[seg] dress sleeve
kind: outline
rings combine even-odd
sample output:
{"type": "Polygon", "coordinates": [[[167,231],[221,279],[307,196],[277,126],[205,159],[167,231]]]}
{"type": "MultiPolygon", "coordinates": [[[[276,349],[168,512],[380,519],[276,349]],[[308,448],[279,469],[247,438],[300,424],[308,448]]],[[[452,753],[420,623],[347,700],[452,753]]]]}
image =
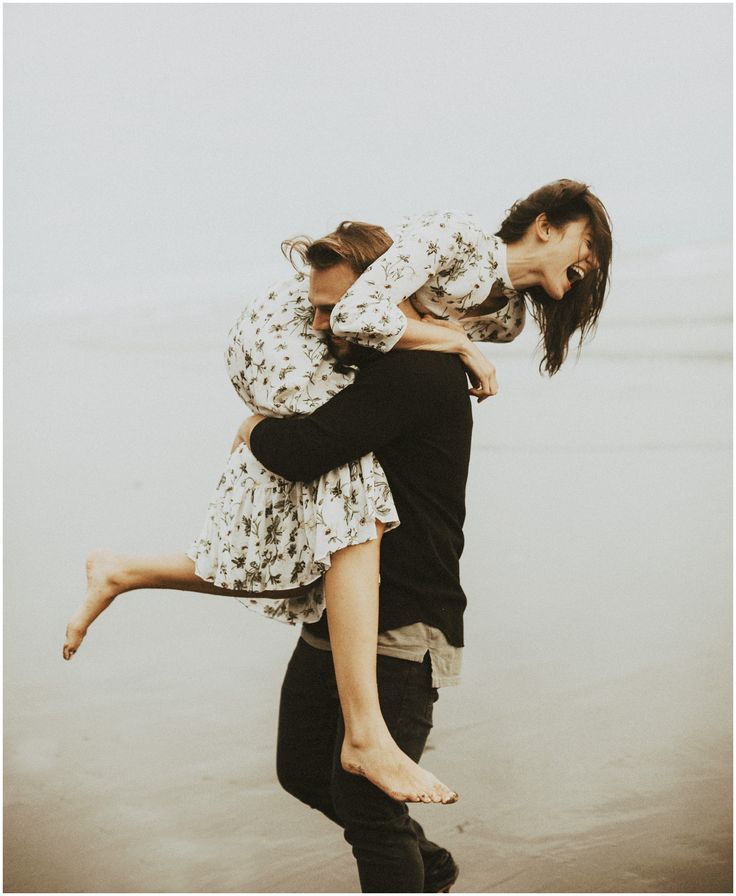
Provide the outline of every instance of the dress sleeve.
{"type": "Polygon", "coordinates": [[[526,308],[523,295],[515,292],[501,308],[476,318],[465,318],[461,322],[469,338],[474,341],[507,343],[513,341],[520,333],[524,326],[526,315],[526,308]]]}
{"type": "Polygon", "coordinates": [[[410,220],[398,230],[393,245],[364,272],[334,307],[331,317],[331,328],[335,335],[384,352],[390,351],[403,335],[408,321],[397,306],[422,286],[435,274],[452,263],[458,253],[457,230],[453,214],[448,212],[430,214],[410,220]]]}

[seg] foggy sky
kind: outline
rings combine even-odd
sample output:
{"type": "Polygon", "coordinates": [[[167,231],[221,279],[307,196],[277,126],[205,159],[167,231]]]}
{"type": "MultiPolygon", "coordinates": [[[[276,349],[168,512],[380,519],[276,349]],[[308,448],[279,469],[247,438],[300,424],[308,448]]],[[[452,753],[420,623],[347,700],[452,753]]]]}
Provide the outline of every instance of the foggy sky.
{"type": "Polygon", "coordinates": [[[5,5],[5,223],[6,309],[11,316],[34,310],[53,314],[149,297],[154,302],[240,291],[249,283],[263,286],[284,270],[278,247],[281,239],[301,232],[318,236],[346,217],[388,225],[404,214],[442,207],[472,211],[489,227],[496,227],[510,203],[545,182],[562,176],[588,181],[610,210],[619,257],[647,248],[731,239],[731,4],[445,4],[5,5]]]}

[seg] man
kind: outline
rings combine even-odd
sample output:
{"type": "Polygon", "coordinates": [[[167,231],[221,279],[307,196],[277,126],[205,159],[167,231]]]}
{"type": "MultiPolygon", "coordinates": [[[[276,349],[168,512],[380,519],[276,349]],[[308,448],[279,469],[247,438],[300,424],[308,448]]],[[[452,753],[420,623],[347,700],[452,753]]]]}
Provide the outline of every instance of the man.
{"type": "MultiPolygon", "coordinates": [[[[386,474],[402,524],[382,539],[377,677],[382,712],[391,733],[402,751],[418,762],[429,734],[437,687],[458,682],[463,637],[462,617],[466,602],[459,580],[459,559],[463,545],[464,499],[472,423],[465,372],[458,356],[424,351],[379,353],[335,338],[330,332],[329,313],[345,291],[346,264],[337,252],[333,267],[312,270],[309,299],[315,307],[314,328],[323,331],[334,356],[342,363],[359,367],[355,381],[308,417],[279,419],[254,417],[246,430],[250,448],[262,464],[287,480],[307,481],[373,450],[386,474]]],[[[435,892],[447,890],[457,878],[458,869],[448,851],[428,840],[403,803],[393,800],[364,778],[344,771],[340,763],[343,728],[329,645],[328,619],[324,615],[319,622],[304,626],[283,682],[279,719],[277,771],[284,789],[342,826],[356,858],[363,892],[435,892]]],[[[405,303],[407,316],[418,317],[411,304],[405,303]]]]}

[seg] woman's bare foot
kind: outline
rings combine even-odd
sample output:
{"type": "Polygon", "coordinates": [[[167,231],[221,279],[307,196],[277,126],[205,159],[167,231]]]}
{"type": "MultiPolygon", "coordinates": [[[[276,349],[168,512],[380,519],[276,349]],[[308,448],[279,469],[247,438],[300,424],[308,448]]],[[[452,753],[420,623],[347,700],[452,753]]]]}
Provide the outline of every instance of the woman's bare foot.
{"type": "Polygon", "coordinates": [[[71,619],[66,630],[66,638],[63,650],[64,660],[70,660],[76,652],[85,636],[89,626],[104,610],[108,608],[117,595],[125,589],[120,577],[121,565],[118,556],[108,551],[96,551],[89,556],[86,563],[86,568],[88,589],[83,603],[71,619]]]}
{"type": "Polygon", "coordinates": [[[457,801],[459,795],[447,787],[433,775],[421,767],[407,756],[392,739],[367,745],[357,746],[346,738],[343,743],[341,751],[341,765],[346,771],[365,777],[395,800],[406,802],[416,802],[449,804],[457,801]]]}

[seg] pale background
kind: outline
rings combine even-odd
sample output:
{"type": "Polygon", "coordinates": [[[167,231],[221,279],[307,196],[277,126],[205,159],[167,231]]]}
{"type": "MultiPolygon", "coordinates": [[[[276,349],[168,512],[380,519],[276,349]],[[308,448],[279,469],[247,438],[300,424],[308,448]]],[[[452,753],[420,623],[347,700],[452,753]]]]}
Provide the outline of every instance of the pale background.
{"type": "Polygon", "coordinates": [[[458,805],[417,811],[429,834],[449,847],[463,870],[456,889],[471,892],[731,890],[731,5],[425,4],[9,5],[5,16],[5,889],[19,891],[356,891],[354,863],[338,829],[278,789],[273,760],[279,684],[297,633],[248,613],[229,599],[147,591],[119,599],[68,666],[60,658],[65,622],[83,595],[85,553],[97,545],[128,551],[183,550],[195,536],[236,428],[246,412],[227,381],[222,356],[227,332],[247,298],[289,272],[278,244],[298,232],[319,236],[345,217],[389,224],[404,214],[444,207],[471,211],[493,228],[513,201],[558,176],[585,180],[606,203],[615,225],[614,285],[595,340],[552,381],[538,376],[533,325],[512,345],[486,349],[498,370],[501,394],[476,409],[463,575],[469,599],[464,683],[441,694],[426,764],[462,793],[458,805]]]}

